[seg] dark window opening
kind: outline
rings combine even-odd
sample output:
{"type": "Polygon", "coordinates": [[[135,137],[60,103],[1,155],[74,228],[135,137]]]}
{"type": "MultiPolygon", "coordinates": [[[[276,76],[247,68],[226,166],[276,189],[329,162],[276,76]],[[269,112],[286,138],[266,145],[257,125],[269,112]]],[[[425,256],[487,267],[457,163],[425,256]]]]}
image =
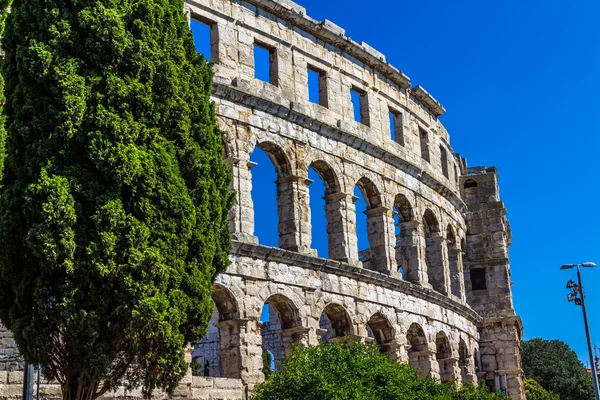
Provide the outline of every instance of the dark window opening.
{"type": "Polygon", "coordinates": [[[464,182],[464,187],[465,189],[472,188],[476,188],[478,186],[476,181],[472,180],[473,179],[469,179],[464,182]]]}
{"type": "Polygon", "coordinates": [[[325,72],[309,66],[307,70],[308,74],[308,80],[309,100],[314,103],[318,104],[324,107],[328,107],[327,94],[327,78],[325,72]]]}
{"type": "Polygon", "coordinates": [[[190,24],[191,29],[195,46],[197,52],[202,54],[207,61],[212,61],[217,62],[218,54],[217,43],[218,39],[217,32],[217,26],[215,23],[200,19],[196,17],[192,17],[190,24]]]}
{"type": "Polygon", "coordinates": [[[449,178],[448,163],[448,158],[446,149],[441,146],[440,145],[441,160],[442,174],[447,178],[449,178]]]}
{"type": "Polygon", "coordinates": [[[276,86],[278,85],[277,62],[277,53],[274,48],[261,44],[255,43],[254,48],[255,78],[276,86]]]}
{"type": "Polygon", "coordinates": [[[390,109],[389,112],[389,122],[391,135],[391,139],[403,146],[405,145],[404,139],[403,126],[403,114],[394,110],[390,109]]]}
{"type": "Polygon", "coordinates": [[[420,144],[421,148],[421,155],[424,160],[428,162],[430,162],[429,144],[428,132],[424,129],[419,127],[420,144]]]}
{"type": "Polygon", "coordinates": [[[353,105],[354,115],[354,119],[355,121],[367,126],[370,126],[370,121],[368,101],[368,97],[366,92],[360,89],[353,87],[351,90],[351,100],[353,105]]]}
{"type": "Polygon", "coordinates": [[[470,269],[470,274],[471,284],[472,290],[487,290],[486,277],[486,272],[485,268],[470,269]]]}

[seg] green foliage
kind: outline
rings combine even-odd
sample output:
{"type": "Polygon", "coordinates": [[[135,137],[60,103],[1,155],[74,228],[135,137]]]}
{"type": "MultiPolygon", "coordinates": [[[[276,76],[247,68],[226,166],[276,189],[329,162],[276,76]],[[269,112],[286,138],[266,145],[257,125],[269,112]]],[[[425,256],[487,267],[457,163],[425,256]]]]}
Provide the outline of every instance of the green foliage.
{"type": "Polygon", "coordinates": [[[505,399],[502,395],[490,394],[486,390],[476,388],[472,385],[464,385],[459,391],[453,384],[440,384],[430,379],[420,380],[416,372],[411,366],[391,361],[387,355],[381,355],[377,345],[351,344],[324,344],[314,347],[296,348],[292,354],[283,364],[282,369],[277,371],[267,380],[259,386],[253,400],[440,400],[496,400],[505,399]]]}
{"type": "Polygon", "coordinates": [[[265,378],[265,379],[269,379],[272,374],[271,365],[271,364],[273,360],[270,353],[264,350],[263,349],[262,355],[263,367],[263,371],[265,378]]]}
{"type": "Polygon", "coordinates": [[[524,384],[525,382],[525,391],[527,400],[560,400],[560,397],[556,394],[553,393],[546,390],[535,380],[530,378],[526,378],[524,384]]]}
{"type": "Polygon", "coordinates": [[[196,53],[183,9],[183,0],[14,0],[2,44],[6,57],[1,70],[6,80],[6,159],[0,194],[0,319],[12,332],[27,361],[41,364],[46,375],[61,382],[64,398],[92,398],[120,384],[143,386],[145,395],[160,387],[172,391],[186,372],[183,346],[203,335],[212,313],[211,290],[213,279],[226,268],[231,245],[227,215],[231,206],[230,173],[222,159],[222,134],[215,124],[214,107],[209,100],[212,81],[212,66],[196,53]]]}
{"type": "Polygon", "coordinates": [[[545,389],[557,394],[561,400],[593,400],[595,397],[591,378],[574,351],[570,349],[568,345],[558,340],[545,340],[537,338],[522,342],[522,360],[525,376],[534,379],[545,389]]]}

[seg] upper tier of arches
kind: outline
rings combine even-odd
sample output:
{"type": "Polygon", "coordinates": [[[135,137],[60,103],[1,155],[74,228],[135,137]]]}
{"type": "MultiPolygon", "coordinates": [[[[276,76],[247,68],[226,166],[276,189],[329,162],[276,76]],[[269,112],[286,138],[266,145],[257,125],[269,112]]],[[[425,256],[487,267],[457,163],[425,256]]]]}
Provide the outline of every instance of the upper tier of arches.
{"type": "MultiPolygon", "coordinates": [[[[259,109],[285,119],[292,118],[294,123],[312,126],[319,132],[334,135],[342,134],[352,145],[390,162],[419,178],[425,184],[449,198],[456,205],[460,205],[458,179],[464,169],[461,161],[450,146],[448,133],[438,119],[444,111],[440,104],[419,86],[413,88],[406,76],[385,62],[385,57],[366,44],[358,44],[345,37],[343,30],[327,21],[319,23],[306,16],[300,7],[288,1],[272,1],[254,0],[242,3],[229,0],[188,0],[186,7],[191,21],[204,25],[207,45],[204,52],[215,64],[215,94],[245,103],[252,108],[259,109]],[[313,81],[316,88],[310,88],[313,81]]],[[[282,127],[264,127],[278,129],[282,127]]]]}

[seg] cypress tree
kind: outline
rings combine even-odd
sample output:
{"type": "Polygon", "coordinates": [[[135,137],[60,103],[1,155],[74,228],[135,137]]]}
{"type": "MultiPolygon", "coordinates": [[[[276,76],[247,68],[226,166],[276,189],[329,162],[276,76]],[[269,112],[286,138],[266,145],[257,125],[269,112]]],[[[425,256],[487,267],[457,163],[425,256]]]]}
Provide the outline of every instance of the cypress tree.
{"type": "Polygon", "coordinates": [[[209,101],[212,79],[212,66],[195,52],[192,35],[183,12],[183,0],[14,0],[2,44],[6,57],[1,69],[6,81],[6,158],[0,193],[0,320],[13,332],[20,351],[29,362],[42,365],[45,375],[60,382],[64,399],[93,399],[121,384],[142,387],[146,396],[158,388],[172,391],[185,374],[184,346],[203,334],[212,314],[211,287],[216,275],[226,269],[231,243],[227,218],[231,206],[230,173],[222,160],[222,133],[216,126],[213,105],[209,101]]]}

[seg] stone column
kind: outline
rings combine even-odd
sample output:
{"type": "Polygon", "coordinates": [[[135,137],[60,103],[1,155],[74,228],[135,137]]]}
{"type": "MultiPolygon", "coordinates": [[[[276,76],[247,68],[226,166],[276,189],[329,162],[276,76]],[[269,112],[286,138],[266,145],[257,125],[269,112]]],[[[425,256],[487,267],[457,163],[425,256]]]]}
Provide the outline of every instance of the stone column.
{"type": "Polygon", "coordinates": [[[406,345],[410,365],[414,367],[419,373],[420,379],[425,379],[426,377],[430,377],[434,379],[439,380],[439,371],[438,365],[435,358],[436,353],[428,350],[420,351],[410,351],[410,345],[406,345]]]}
{"type": "Polygon", "coordinates": [[[368,236],[370,246],[369,257],[369,261],[370,269],[389,275],[396,268],[395,253],[394,221],[392,210],[384,207],[377,207],[366,211],[368,236]]]}
{"type": "Polygon", "coordinates": [[[215,325],[219,328],[220,342],[219,360],[220,360],[221,377],[232,378],[241,378],[244,385],[251,393],[257,384],[264,380],[262,356],[262,339],[258,321],[242,319],[221,321],[215,325]]]}
{"type": "Polygon", "coordinates": [[[460,370],[458,367],[458,360],[452,357],[451,358],[437,359],[438,368],[441,382],[449,382],[456,381],[460,382],[461,378],[460,370]]]}
{"type": "Polygon", "coordinates": [[[232,175],[231,188],[236,194],[235,202],[229,214],[230,228],[233,240],[250,243],[258,243],[258,239],[254,234],[254,211],[251,193],[252,187],[252,182],[251,169],[257,164],[250,161],[248,154],[241,154],[239,158],[231,157],[224,160],[232,170],[232,175]]]}
{"type": "Polygon", "coordinates": [[[303,327],[297,327],[295,328],[283,329],[276,332],[280,335],[282,343],[283,351],[283,359],[287,358],[292,352],[294,346],[304,347],[309,345],[309,335],[310,329],[303,327]]]}
{"type": "Polygon", "coordinates": [[[455,244],[448,244],[448,261],[450,277],[450,281],[451,293],[455,296],[459,298],[464,301],[465,299],[465,294],[463,274],[462,259],[462,253],[459,247],[455,244]]]}
{"type": "Polygon", "coordinates": [[[322,197],[326,202],[325,210],[327,219],[328,247],[329,258],[334,260],[346,262],[356,266],[358,259],[358,250],[356,233],[355,196],[339,192],[322,197]]]}
{"type": "Polygon", "coordinates": [[[313,255],[315,253],[311,249],[311,231],[310,216],[309,195],[308,186],[312,181],[308,180],[307,176],[295,176],[292,175],[279,178],[277,182],[277,194],[279,225],[279,248],[313,255]]]}
{"type": "Polygon", "coordinates": [[[449,293],[449,275],[447,271],[447,257],[445,257],[445,249],[443,244],[445,240],[440,233],[433,233],[426,240],[426,251],[425,249],[429,284],[433,287],[434,290],[446,295],[449,293]]]}
{"type": "Polygon", "coordinates": [[[461,377],[461,383],[472,383],[477,386],[478,381],[477,376],[475,370],[475,364],[473,360],[473,355],[464,360],[464,365],[459,365],[461,377]]]}
{"type": "Polygon", "coordinates": [[[423,270],[423,266],[419,257],[419,242],[418,221],[410,221],[399,224],[400,232],[399,240],[396,245],[396,259],[398,267],[402,266],[404,274],[403,279],[414,283],[427,282],[426,271],[423,270]]]}

